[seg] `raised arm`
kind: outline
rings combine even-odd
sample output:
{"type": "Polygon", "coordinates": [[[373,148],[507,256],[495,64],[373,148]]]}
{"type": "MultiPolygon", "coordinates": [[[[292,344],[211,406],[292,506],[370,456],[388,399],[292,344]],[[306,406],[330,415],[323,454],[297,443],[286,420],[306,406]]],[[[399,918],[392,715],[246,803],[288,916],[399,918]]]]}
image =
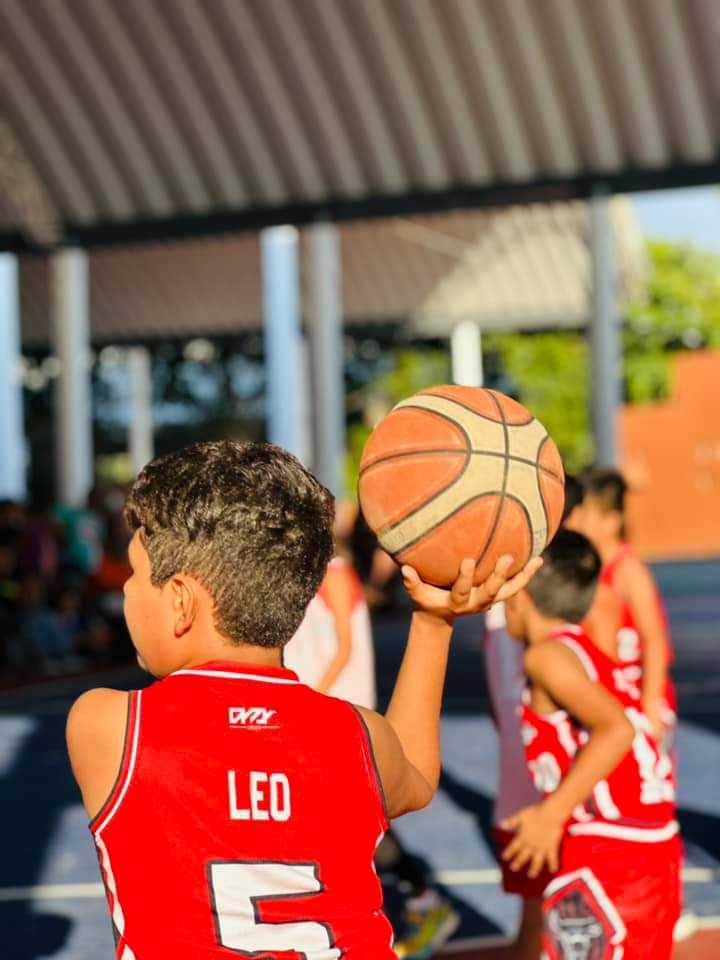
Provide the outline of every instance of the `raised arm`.
{"type": "Polygon", "coordinates": [[[623,564],[618,574],[618,587],[629,603],[641,642],[643,667],[642,688],[642,707],[652,724],[656,735],[660,736],[663,729],[661,705],[664,698],[669,664],[667,628],[662,616],[655,583],[651,573],[641,561],[630,557],[623,564]]]}
{"type": "Polygon", "coordinates": [[[325,693],[331,688],[350,659],[352,647],[352,592],[348,578],[341,570],[331,566],[328,570],[324,584],[326,600],[335,621],[335,630],[337,645],[334,656],[316,687],[319,692],[325,693]]]}
{"type": "Polygon", "coordinates": [[[524,587],[541,564],[539,559],[532,560],[521,573],[509,580],[506,575],[513,559],[505,557],[499,561],[493,574],[483,583],[476,583],[475,563],[471,560],[464,560],[457,580],[449,591],[423,583],[411,567],[402,567],[404,583],[415,606],[406,650],[390,704],[385,717],[366,710],[362,711],[368,725],[390,816],[394,817],[427,806],[436,792],[440,773],[440,715],[453,621],[457,617],[482,612],[498,600],[505,599],[524,587]]]}

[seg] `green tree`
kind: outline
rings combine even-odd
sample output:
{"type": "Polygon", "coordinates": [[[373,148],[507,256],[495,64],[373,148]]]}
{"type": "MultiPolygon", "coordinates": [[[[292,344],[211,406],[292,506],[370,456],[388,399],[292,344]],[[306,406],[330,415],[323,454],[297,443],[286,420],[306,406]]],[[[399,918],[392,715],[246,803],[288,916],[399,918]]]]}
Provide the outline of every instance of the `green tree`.
{"type": "Polygon", "coordinates": [[[592,459],[593,449],[589,417],[589,355],[584,335],[575,331],[527,334],[519,333],[495,334],[484,337],[485,350],[499,354],[502,367],[515,388],[514,392],[521,403],[528,407],[550,432],[558,447],[568,470],[577,470],[592,459]]]}
{"type": "Polygon", "coordinates": [[[648,247],[651,270],[645,295],[628,307],[623,330],[624,372],[627,399],[632,403],[658,400],[667,396],[669,389],[670,360],[673,354],[681,350],[720,346],[720,257],[687,245],[656,241],[650,241],[648,247]]]}
{"type": "Polygon", "coordinates": [[[437,347],[420,347],[395,347],[384,353],[382,360],[383,372],[352,392],[349,397],[348,450],[346,462],[346,479],[348,494],[355,495],[360,462],[364,446],[374,426],[399,401],[427,387],[450,381],[450,361],[448,352],[437,347]]]}
{"type": "MultiPolygon", "coordinates": [[[[669,394],[671,359],[678,351],[720,346],[720,257],[686,245],[651,240],[647,246],[650,268],[647,286],[642,296],[627,306],[622,325],[624,395],[631,404],[663,400],[669,394]]],[[[589,353],[584,334],[572,331],[529,334],[522,333],[494,334],[485,338],[486,349],[496,352],[501,365],[514,384],[518,398],[536,414],[556,440],[568,469],[574,471],[593,460],[593,447],[589,414],[589,353]]]]}

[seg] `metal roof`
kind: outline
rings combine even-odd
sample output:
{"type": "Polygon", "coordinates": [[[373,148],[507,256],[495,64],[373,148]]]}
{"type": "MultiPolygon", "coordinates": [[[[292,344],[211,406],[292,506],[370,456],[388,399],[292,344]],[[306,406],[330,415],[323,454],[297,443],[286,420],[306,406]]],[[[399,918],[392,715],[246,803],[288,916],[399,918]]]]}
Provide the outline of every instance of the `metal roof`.
{"type": "MultiPolygon", "coordinates": [[[[586,326],[591,314],[592,266],[589,244],[589,206],[581,200],[551,205],[514,206],[489,219],[473,244],[455,244],[457,261],[413,313],[414,329],[426,335],[445,336],[452,326],[468,318],[478,322],[483,330],[548,329],[586,326]]],[[[643,294],[649,267],[644,240],[629,203],[625,198],[615,197],[610,204],[610,218],[615,238],[616,288],[620,303],[643,294]]],[[[433,232],[427,242],[443,236],[433,232]]]]}
{"type": "MultiPolygon", "coordinates": [[[[561,204],[346,223],[341,228],[343,314],[347,323],[401,322],[415,316],[417,332],[446,337],[452,324],[470,314],[487,329],[500,326],[526,329],[552,325],[581,326],[587,318],[590,287],[586,203],[575,201],[561,204]]],[[[91,338],[99,344],[163,337],[229,334],[262,328],[262,299],[259,242],[256,234],[90,251],[91,338]]],[[[22,335],[26,347],[46,344],[49,339],[48,258],[24,255],[21,260],[22,335]]],[[[639,233],[625,202],[616,198],[612,207],[621,292],[632,290],[644,275],[645,258],[639,233]]],[[[307,237],[301,231],[301,252],[307,237]]]]}
{"type": "MultiPolygon", "coordinates": [[[[26,158],[29,177],[43,185],[58,221],[60,239],[88,245],[252,228],[276,221],[307,222],[324,213],[338,218],[429,211],[469,205],[585,196],[601,180],[614,190],[718,180],[720,145],[720,4],[713,0],[297,0],[0,0],[0,109],[19,146],[13,155],[26,158]]],[[[13,180],[0,171],[0,246],[19,249],[28,238],[43,239],[24,206],[7,201],[13,180]]]]}

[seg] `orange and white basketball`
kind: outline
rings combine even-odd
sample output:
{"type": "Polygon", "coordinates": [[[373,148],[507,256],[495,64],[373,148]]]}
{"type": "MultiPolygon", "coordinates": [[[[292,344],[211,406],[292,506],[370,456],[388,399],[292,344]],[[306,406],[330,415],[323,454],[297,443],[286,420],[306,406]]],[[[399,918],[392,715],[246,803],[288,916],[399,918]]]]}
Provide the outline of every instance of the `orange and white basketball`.
{"type": "Polygon", "coordinates": [[[486,577],[502,554],[511,554],[515,560],[513,571],[520,569],[531,557],[541,553],[557,531],[562,515],[564,500],[564,470],[558,450],[542,424],[521,404],[498,392],[486,389],[456,386],[439,386],[421,392],[400,403],[376,426],[365,447],[361,463],[359,486],[361,509],[383,548],[399,562],[414,566],[425,581],[446,586],[456,578],[462,558],[473,557],[480,563],[480,576],[486,577]]]}

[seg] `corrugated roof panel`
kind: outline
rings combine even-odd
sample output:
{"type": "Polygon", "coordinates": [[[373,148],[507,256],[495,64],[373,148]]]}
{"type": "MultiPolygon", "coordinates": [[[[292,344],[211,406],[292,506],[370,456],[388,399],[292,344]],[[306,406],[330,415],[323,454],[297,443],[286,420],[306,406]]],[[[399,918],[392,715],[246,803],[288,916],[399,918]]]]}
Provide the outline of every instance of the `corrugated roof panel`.
{"type": "Polygon", "coordinates": [[[280,216],[302,223],[328,211],[341,218],[382,213],[384,202],[407,213],[462,204],[502,203],[504,197],[542,200],[584,196],[603,178],[622,188],[713,179],[720,153],[720,59],[717,54],[720,8],[715,0],[544,0],[363,0],[362,4],[339,0],[196,0],[159,4],[138,0],[0,0],[0,43],[4,66],[0,105],[46,187],[71,240],[111,242],[131,234],[128,225],[141,221],[134,236],[178,236],[193,232],[277,222],[280,216]]]}

